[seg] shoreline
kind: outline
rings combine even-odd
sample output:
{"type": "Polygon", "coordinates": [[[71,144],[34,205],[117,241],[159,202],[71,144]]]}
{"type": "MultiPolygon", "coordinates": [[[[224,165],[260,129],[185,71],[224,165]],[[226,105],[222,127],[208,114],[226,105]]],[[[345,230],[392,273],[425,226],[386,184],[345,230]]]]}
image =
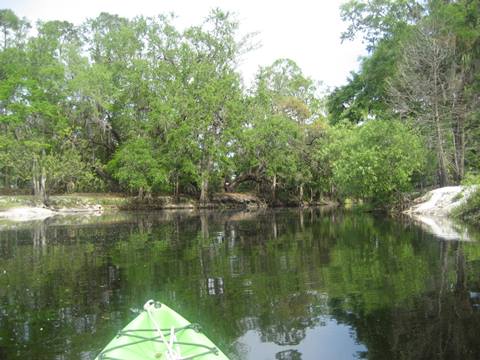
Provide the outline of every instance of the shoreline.
{"type": "Polygon", "coordinates": [[[33,207],[16,207],[5,210],[0,210],[0,220],[7,220],[17,222],[24,222],[29,221],[44,220],[56,216],[63,216],[84,214],[87,215],[100,215],[104,213],[103,207],[99,206],[91,209],[85,208],[73,208],[57,210],[54,210],[47,207],[33,207]]]}
{"type": "Polygon", "coordinates": [[[416,222],[423,228],[436,236],[445,240],[464,241],[470,241],[470,235],[463,224],[452,216],[453,211],[464,205],[477,189],[477,186],[449,186],[432,190],[420,197],[414,200],[413,205],[402,213],[416,222]]]}
{"type": "MultiPolygon", "coordinates": [[[[226,209],[253,210],[280,206],[270,206],[263,200],[252,194],[244,193],[218,193],[213,195],[208,203],[201,203],[197,200],[187,197],[180,197],[176,199],[170,196],[160,196],[140,200],[135,197],[128,197],[117,194],[101,193],[97,194],[78,194],[49,196],[48,207],[37,200],[34,196],[25,195],[0,196],[0,220],[7,220],[17,222],[37,220],[44,220],[56,216],[81,215],[100,215],[106,212],[129,211],[183,210],[217,209],[221,210],[226,209]]],[[[279,207],[310,207],[334,205],[330,200],[311,203],[295,203],[283,204],[279,207]]]]}

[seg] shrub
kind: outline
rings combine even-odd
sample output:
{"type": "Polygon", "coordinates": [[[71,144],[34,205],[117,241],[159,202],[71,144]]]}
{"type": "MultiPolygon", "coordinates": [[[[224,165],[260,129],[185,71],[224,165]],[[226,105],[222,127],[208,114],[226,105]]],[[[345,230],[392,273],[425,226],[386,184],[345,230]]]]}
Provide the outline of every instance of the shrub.
{"type": "Polygon", "coordinates": [[[453,216],[474,224],[480,224],[480,190],[478,187],[474,192],[465,202],[465,203],[460,206],[453,211],[453,216]]]}
{"type": "Polygon", "coordinates": [[[398,200],[402,192],[410,190],[412,186],[411,180],[414,173],[421,171],[425,164],[426,152],[419,135],[414,132],[404,124],[398,121],[372,120],[352,130],[351,135],[342,141],[340,155],[333,165],[333,174],[334,182],[343,197],[352,197],[358,199],[364,199],[374,204],[381,205],[388,205],[398,200]]]}

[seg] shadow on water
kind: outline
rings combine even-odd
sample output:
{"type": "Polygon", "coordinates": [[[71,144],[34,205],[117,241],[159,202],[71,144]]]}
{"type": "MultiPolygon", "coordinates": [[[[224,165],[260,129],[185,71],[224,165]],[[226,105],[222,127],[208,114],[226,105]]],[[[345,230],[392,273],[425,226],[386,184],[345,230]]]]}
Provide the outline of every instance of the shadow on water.
{"type": "Polygon", "coordinates": [[[480,330],[480,247],[478,242],[442,241],[410,222],[358,214],[307,209],[248,212],[179,211],[148,213],[124,213],[92,218],[55,218],[42,222],[1,225],[0,230],[0,359],[93,359],[101,349],[135,314],[132,310],[141,307],[145,299],[154,298],[167,303],[191,321],[200,323],[210,338],[235,359],[339,359],[343,358],[396,359],[475,359],[480,357],[478,334],[480,330]]]}

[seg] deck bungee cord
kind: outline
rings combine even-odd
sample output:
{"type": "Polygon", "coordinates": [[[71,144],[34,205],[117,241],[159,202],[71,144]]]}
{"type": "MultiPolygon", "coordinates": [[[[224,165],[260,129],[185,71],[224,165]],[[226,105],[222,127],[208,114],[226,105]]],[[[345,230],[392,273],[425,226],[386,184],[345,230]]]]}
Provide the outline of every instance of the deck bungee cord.
{"type": "Polygon", "coordinates": [[[97,357],[96,360],[128,360],[153,359],[182,360],[197,359],[204,360],[217,359],[221,360],[228,359],[201,331],[199,324],[190,323],[177,313],[162,303],[149,300],[145,304],[141,313],[129,324],[123,329],[118,332],[116,336],[97,357]],[[162,328],[161,325],[171,325],[167,328],[162,328]]]}

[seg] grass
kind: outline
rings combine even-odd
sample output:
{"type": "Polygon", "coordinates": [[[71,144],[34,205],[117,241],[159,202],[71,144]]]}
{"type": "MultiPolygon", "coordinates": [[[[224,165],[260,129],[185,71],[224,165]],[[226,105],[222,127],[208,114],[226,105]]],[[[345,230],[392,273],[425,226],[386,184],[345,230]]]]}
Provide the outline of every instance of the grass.
{"type": "MultiPolygon", "coordinates": [[[[118,208],[124,206],[129,200],[129,198],[121,196],[117,194],[96,194],[98,193],[91,194],[86,194],[53,195],[49,197],[49,206],[57,208],[78,208],[96,205],[101,205],[105,208],[118,208]]],[[[21,207],[26,207],[43,206],[40,200],[32,195],[17,195],[13,196],[9,195],[10,196],[0,196],[0,211],[21,207]]]]}
{"type": "Polygon", "coordinates": [[[0,211],[7,210],[12,208],[23,207],[36,206],[41,205],[37,198],[29,195],[20,195],[16,196],[0,196],[0,211]]]}
{"type": "Polygon", "coordinates": [[[456,202],[463,198],[464,196],[463,191],[462,191],[458,193],[453,197],[452,201],[456,202]]]}
{"type": "MultiPolygon", "coordinates": [[[[115,210],[119,209],[124,210],[155,210],[167,208],[177,208],[188,207],[195,205],[195,201],[186,197],[180,197],[178,204],[174,202],[172,198],[168,196],[161,196],[140,200],[134,197],[111,193],[73,193],[75,194],[57,195],[50,195],[48,201],[48,207],[59,209],[63,208],[68,209],[93,207],[95,205],[100,205],[105,209],[115,210]]],[[[10,195],[6,196],[0,196],[0,211],[21,207],[28,207],[43,206],[40,200],[32,195],[10,195]]]]}
{"type": "Polygon", "coordinates": [[[78,207],[83,207],[95,205],[101,205],[104,207],[112,207],[116,208],[124,206],[127,202],[130,199],[116,194],[87,193],[85,194],[57,195],[49,197],[49,205],[55,207],[73,208],[78,207]]]}
{"type": "Polygon", "coordinates": [[[480,188],[477,188],[473,194],[467,199],[465,203],[455,209],[452,214],[455,217],[463,220],[469,223],[476,225],[480,225],[480,188]]]}
{"type": "MultiPolygon", "coordinates": [[[[192,208],[200,206],[196,200],[190,197],[183,196],[177,199],[170,196],[157,196],[149,198],[139,199],[135,197],[112,193],[73,193],[75,194],[55,195],[49,196],[48,202],[47,206],[56,209],[69,209],[88,208],[96,205],[100,205],[106,210],[149,210],[172,209],[192,208]]],[[[27,207],[42,206],[41,202],[38,198],[31,195],[9,195],[7,196],[0,196],[0,211],[21,207],[27,207]]],[[[252,195],[244,194],[235,194],[232,199],[232,205],[218,201],[207,204],[209,206],[214,204],[216,208],[226,208],[242,204],[244,205],[245,198],[250,198],[252,195]]]]}

